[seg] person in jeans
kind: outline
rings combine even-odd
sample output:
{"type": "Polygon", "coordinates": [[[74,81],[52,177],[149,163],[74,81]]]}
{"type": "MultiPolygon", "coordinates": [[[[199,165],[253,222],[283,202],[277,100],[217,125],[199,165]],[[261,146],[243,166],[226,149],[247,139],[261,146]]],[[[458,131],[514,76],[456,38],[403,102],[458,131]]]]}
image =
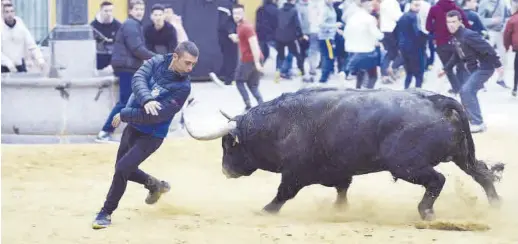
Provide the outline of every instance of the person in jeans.
{"type": "Polygon", "coordinates": [[[275,48],[275,33],[277,26],[279,9],[278,8],[276,0],[263,0],[263,5],[259,7],[256,11],[256,30],[258,39],[260,44],[261,50],[264,56],[264,61],[266,61],[270,55],[270,47],[275,48]]]}
{"type": "Polygon", "coordinates": [[[334,8],[333,4],[333,0],[324,0],[324,4],[321,8],[321,13],[320,30],[318,36],[320,48],[322,68],[321,77],[319,81],[321,83],[326,83],[334,69],[335,55],[334,51],[335,49],[335,36],[338,29],[344,25],[342,23],[337,21],[337,14],[334,8]]]}
{"type": "Polygon", "coordinates": [[[263,69],[261,61],[263,58],[257,36],[252,25],[244,19],[245,12],[244,11],[244,6],[240,4],[235,4],[232,11],[234,20],[237,24],[237,33],[240,52],[241,56],[236,69],[236,73],[235,77],[237,89],[242,97],[246,106],[244,110],[248,110],[252,108],[250,99],[247,91],[245,87],[245,82],[258,104],[263,103],[263,99],[261,94],[258,89],[261,75],[263,69]]]}
{"type": "Polygon", "coordinates": [[[360,5],[361,3],[360,9],[354,12],[348,19],[344,30],[345,46],[346,52],[350,53],[350,57],[348,61],[346,69],[353,75],[356,75],[356,88],[360,89],[365,78],[368,78],[367,88],[371,89],[374,88],[377,78],[377,67],[380,63],[380,52],[379,43],[383,37],[383,33],[378,29],[376,18],[371,14],[372,8],[372,0],[361,0],[360,5]]]}
{"type": "Polygon", "coordinates": [[[113,17],[113,12],[114,8],[113,3],[107,1],[103,1],[100,5],[100,9],[99,13],[95,17],[95,18],[90,24],[94,30],[94,37],[96,41],[96,50],[97,48],[96,61],[97,69],[100,70],[104,69],[110,65],[111,57],[112,55],[113,43],[116,32],[120,29],[121,24],[118,20],[113,17]]]}
{"type": "Polygon", "coordinates": [[[478,33],[462,26],[462,16],[460,12],[455,9],[447,13],[447,23],[449,32],[452,33],[451,42],[455,52],[449,61],[445,65],[443,71],[439,72],[439,77],[443,76],[447,70],[462,62],[467,73],[467,78],[460,88],[460,94],[461,102],[465,108],[470,121],[471,132],[474,133],[482,132],[486,130],[477,96],[478,91],[481,89],[486,81],[491,78],[497,68],[500,75],[503,71],[503,67],[499,57],[491,45],[478,33]]]}
{"type": "Polygon", "coordinates": [[[143,0],[131,0],[129,4],[129,16],[116,33],[111,60],[111,64],[115,75],[119,81],[119,100],[113,108],[100,132],[97,136],[96,142],[112,142],[112,135],[115,129],[111,124],[113,117],[121,111],[127,103],[132,91],[131,86],[131,81],[134,74],[139,68],[145,60],[149,59],[156,54],[146,48],[141,22],[144,15],[145,6],[143,0]]]}
{"type": "Polygon", "coordinates": [[[518,10],[518,6],[516,0],[514,0],[512,8],[513,8],[513,13],[506,25],[504,32],[503,40],[505,49],[507,52],[512,46],[512,50],[515,52],[514,67],[514,83],[512,93],[513,96],[517,97],[518,79],[518,10]]]}
{"type": "Polygon", "coordinates": [[[383,46],[387,52],[382,61],[381,68],[382,78],[385,83],[393,83],[394,81],[389,77],[391,64],[395,61],[399,54],[397,42],[395,36],[393,32],[397,22],[402,15],[402,12],[400,4],[397,0],[382,0],[380,4],[379,19],[380,17],[380,29],[384,35],[383,41],[382,39],[383,46]]]}
{"type": "MultiPolygon", "coordinates": [[[[467,18],[461,8],[457,6],[453,0],[439,0],[433,7],[432,5],[426,21],[426,30],[433,34],[436,45],[436,51],[443,65],[444,66],[451,58],[454,55],[455,51],[453,47],[449,42],[451,34],[448,30],[446,22],[446,16],[447,12],[454,10],[458,11],[462,17],[462,22],[465,28],[470,28],[471,26],[467,18]]],[[[450,69],[446,69],[446,75],[451,85],[451,90],[448,91],[454,94],[458,94],[460,87],[460,82],[453,71],[453,65],[450,69]]]]}

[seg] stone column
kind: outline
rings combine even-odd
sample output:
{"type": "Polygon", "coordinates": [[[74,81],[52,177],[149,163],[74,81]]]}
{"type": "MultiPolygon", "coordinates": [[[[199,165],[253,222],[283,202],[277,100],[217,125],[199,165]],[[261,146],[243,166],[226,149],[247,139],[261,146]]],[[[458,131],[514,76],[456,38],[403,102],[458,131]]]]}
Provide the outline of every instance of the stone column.
{"type": "Polygon", "coordinates": [[[88,24],[88,0],[56,0],[56,21],[58,25],[84,25],[88,24]]]}

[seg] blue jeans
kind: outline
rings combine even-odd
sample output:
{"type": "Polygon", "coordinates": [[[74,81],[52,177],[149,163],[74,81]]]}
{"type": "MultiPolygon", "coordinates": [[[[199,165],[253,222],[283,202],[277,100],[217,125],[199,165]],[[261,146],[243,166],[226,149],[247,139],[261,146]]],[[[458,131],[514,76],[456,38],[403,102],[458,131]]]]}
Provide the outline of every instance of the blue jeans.
{"type": "Polygon", "coordinates": [[[464,83],[460,88],[460,92],[461,101],[466,110],[469,119],[472,125],[479,125],[483,123],[483,120],[479,103],[477,95],[478,91],[482,88],[485,82],[490,79],[493,74],[495,70],[494,69],[488,70],[482,70],[478,69],[480,70],[476,70],[469,75],[464,83]]]}
{"type": "Polygon", "coordinates": [[[125,107],[132,92],[131,83],[132,78],[134,74],[133,72],[115,72],[115,76],[119,78],[119,100],[113,108],[106,121],[102,129],[103,132],[113,133],[115,129],[111,124],[114,116],[118,113],[125,107]]]}

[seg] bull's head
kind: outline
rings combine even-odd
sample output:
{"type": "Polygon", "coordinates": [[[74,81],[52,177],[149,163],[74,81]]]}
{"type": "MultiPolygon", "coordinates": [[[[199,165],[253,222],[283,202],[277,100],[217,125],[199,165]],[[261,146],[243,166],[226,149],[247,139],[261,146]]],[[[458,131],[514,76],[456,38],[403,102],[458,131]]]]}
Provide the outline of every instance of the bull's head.
{"type": "Polygon", "coordinates": [[[189,135],[196,140],[207,141],[222,138],[223,155],[222,164],[222,168],[223,172],[227,178],[237,178],[243,176],[250,176],[257,168],[252,166],[251,162],[247,159],[245,150],[239,138],[240,134],[239,130],[237,127],[236,118],[228,115],[222,111],[220,111],[224,117],[228,118],[228,123],[224,126],[208,133],[201,135],[195,132],[186,117],[185,122],[185,127],[189,135]]]}

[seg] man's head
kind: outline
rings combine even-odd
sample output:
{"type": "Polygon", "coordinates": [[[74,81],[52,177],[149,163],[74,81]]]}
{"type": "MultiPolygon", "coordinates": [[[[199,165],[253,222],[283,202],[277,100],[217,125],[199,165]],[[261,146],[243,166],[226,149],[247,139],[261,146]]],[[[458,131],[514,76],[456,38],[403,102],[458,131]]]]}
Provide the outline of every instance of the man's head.
{"type": "Polygon", "coordinates": [[[476,0],[464,0],[462,4],[462,5],[465,9],[476,10],[478,5],[478,1],[476,0]]]}
{"type": "Polygon", "coordinates": [[[245,15],[244,6],[240,4],[234,4],[232,11],[233,16],[234,20],[236,23],[240,23],[244,18],[245,15]]]}
{"type": "Polygon", "coordinates": [[[239,23],[245,19],[245,6],[241,5],[243,4],[236,3],[232,8],[232,15],[234,18],[234,22],[239,23]]]}
{"type": "Polygon", "coordinates": [[[461,27],[462,23],[462,17],[459,11],[455,10],[452,10],[448,12],[446,17],[447,23],[447,25],[449,32],[453,34],[454,33],[461,27]]]}
{"type": "Polygon", "coordinates": [[[112,20],[113,16],[113,11],[114,7],[113,3],[112,3],[108,1],[103,1],[100,5],[100,17],[103,22],[104,23],[108,23],[112,20]]]}
{"type": "Polygon", "coordinates": [[[373,11],[372,0],[360,0],[360,6],[368,12],[369,12],[369,13],[373,11]]]}
{"type": "Polygon", "coordinates": [[[164,6],[160,4],[154,4],[151,9],[151,13],[150,17],[155,27],[162,27],[164,24],[165,23],[164,6]]]}
{"type": "Polygon", "coordinates": [[[131,0],[129,3],[129,14],[134,18],[141,21],[143,18],[145,10],[145,5],[143,1],[141,0],[131,0]]]}
{"type": "Polygon", "coordinates": [[[199,48],[198,50],[197,45],[190,41],[186,41],[179,44],[176,48],[173,53],[173,59],[169,66],[169,68],[181,74],[186,74],[190,73],[196,64],[198,60],[199,52],[199,48]]]}
{"type": "Polygon", "coordinates": [[[3,4],[3,10],[2,14],[5,22],[11,23],[14,22],[15,18],[15,12],[14,5],[10,3],[6,3],[8,4],[3,4]]]}
{"type": "Polygon", "coordinates": [[[409,7],[411,11],[415,12],[419,12],[420,11],[421,3],[422,0],[412,0],[410,3],[410,7],[409,7]]]}
{"type": "Polygon", "coordinates": [[[325,0],[325,3],[329,5],[333,4],[334,2],[334,0],[325,0]]]}

